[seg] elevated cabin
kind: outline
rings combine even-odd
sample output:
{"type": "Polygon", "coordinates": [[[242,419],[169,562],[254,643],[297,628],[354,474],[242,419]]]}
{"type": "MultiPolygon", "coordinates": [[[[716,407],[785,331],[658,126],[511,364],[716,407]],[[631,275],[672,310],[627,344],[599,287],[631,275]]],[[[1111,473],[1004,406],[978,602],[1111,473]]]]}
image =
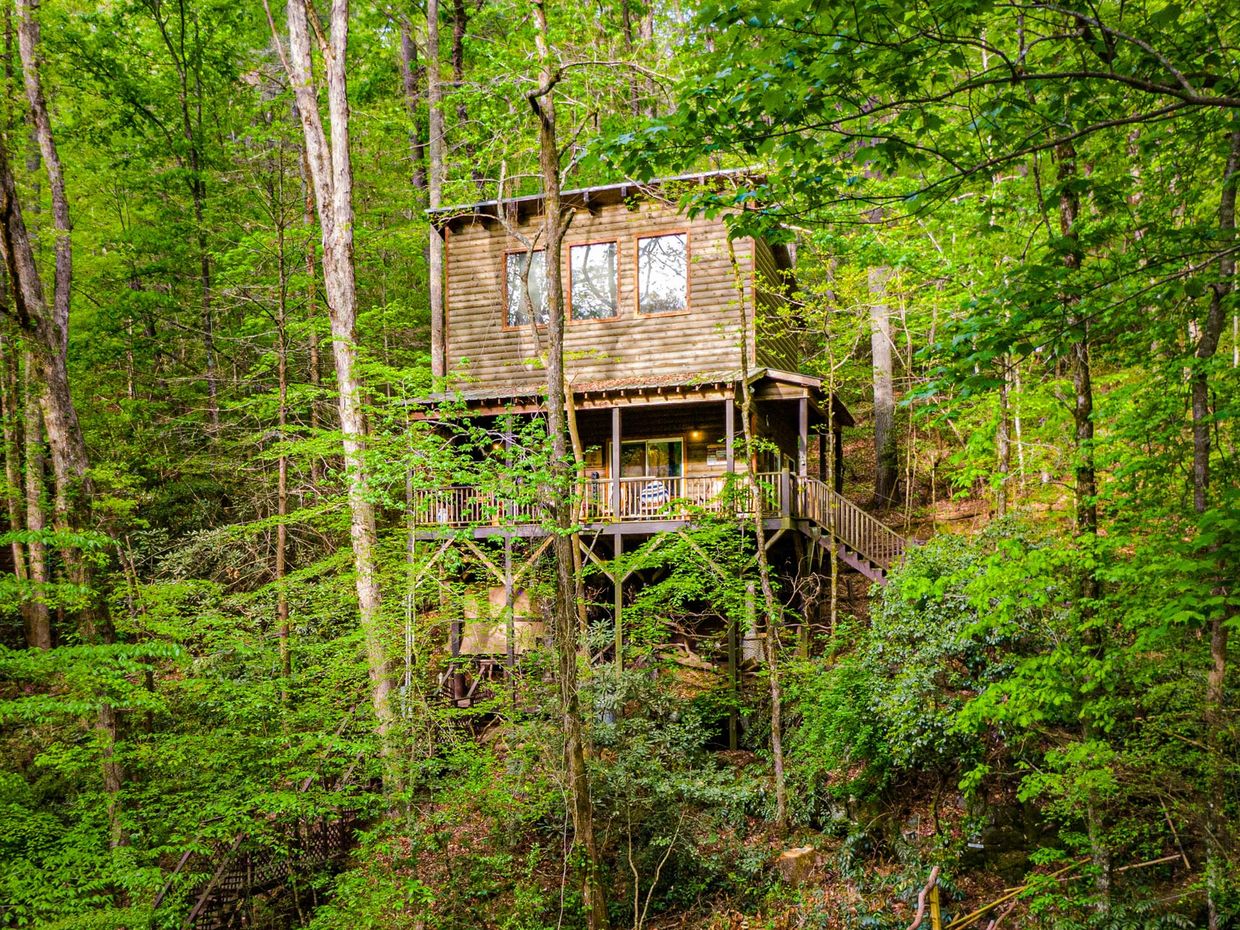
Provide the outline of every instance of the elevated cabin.
{"type": "MultiPolygon", "coordinates": [[[[759,507],[773,538],[794,530],[876,582],[902,550],[902,539],[839,494],[842,471],[842,430],[854,422],[840,401],[827,395],[819,378],[798,373],[798,346],[788,298],[795,284],[789,248],[747,237],[730,241],[722,218],[688,217],[676,205],[684,185],[724,184],[722,172],[643,184],[624,183],[564,192],[572,220],[563,243],[566,369],[585,459],[579,518],[614,555],[624,551],[626,540],[682,529],[697,510],[717,506],[730,475],[747,472],[747,462],[737,460],[741,441],[742,379],[747,377],[755,403],[749,430],[768,447],[753,463],[760,480],[743,503],[727,503],[741,517],[759,507]]],[[[543,413],[547,378],[540,360],[546,350],[546,252],[542,241],[543,197],[533,196],[440,209],[430,215],[445,244],[445,311],[441,357],[434,360],[451,390],[421,402],[462,401],[473,419],[493,422],[500,434],[505,417],[543,413]]],[[[511,618],[520,595],[509,552],[513,540],[538,540],[546,535],[538,505],[499,500],[475,487],[446,487],[418,491],[415,509],[423,538],[504,539],[505,568],[488,563],[502,594],[491,593],[511,618]]],[[[617,631],[624,579],[615,579],[617,631]]],[[[481,638],[460,634],[453,650],[481,638]]],[[[474,541],[470,546],[481,559],[487,555],[474,541]]]]}

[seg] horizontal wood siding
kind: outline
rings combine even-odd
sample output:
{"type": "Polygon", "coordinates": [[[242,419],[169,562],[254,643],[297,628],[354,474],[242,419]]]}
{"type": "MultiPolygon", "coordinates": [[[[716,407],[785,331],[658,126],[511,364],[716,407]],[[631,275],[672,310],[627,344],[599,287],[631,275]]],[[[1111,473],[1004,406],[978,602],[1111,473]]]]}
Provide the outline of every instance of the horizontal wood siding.
{"type": "MultiPolygon", "coordinates": [[[[571,245],[616,240],[619,277],[617,319],[596,321],[569,321],[565,330],[566,366],[573,382],[637,379],[740,369],[736,288],[728,256],[725,227],[720,220],[686,219],[672,206],[647,201],[632,209],[622,204],[575,214],[562,251],[564,288],[569,289],[569,257],[571,245]],[[689,240],[689,311],[676,314],[639,316],[636,305],[636,253],[638,236],[687,232],[689,240]]],[[[495,220],[455,223],[447,239],[446,301],[447,361],[461,382],[475,386],[536,386],[545,378],[536,361],[546,347],[546,329],[505,327],[504,284],[504,254],[523,246],[495,220]]],[[[744,282],[752,280],[752,250],[748,243],[738,243],[736,251],[744,282]]],[[[542,226],[539,216],[522,220],[519,230],[532,240],[542,226]]]]}
{"type": "Polygon", "coordinates": [[[756,331],[757,365],[796,372],[799,355],[797,342],[790,325],[788,303],[781,288],[785,276],[779,269],[770,246],[764,240],[756,240],[754,246],[756,275],[755,280],[757,320],[755,327],[756,331]]]}

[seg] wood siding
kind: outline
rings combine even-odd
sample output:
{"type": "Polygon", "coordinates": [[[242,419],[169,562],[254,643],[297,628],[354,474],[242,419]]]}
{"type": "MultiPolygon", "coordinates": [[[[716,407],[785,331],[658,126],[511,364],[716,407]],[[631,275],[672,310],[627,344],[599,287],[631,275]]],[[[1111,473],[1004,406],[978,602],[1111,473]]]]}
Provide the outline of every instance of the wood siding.
{"type": "Polygon", "coordinates": [[[757,350],[756,361],[760,366],[795,372],[799,358],[798,341],[794,332],[785,295],[786,289],[791,283],[790,277],[780,270],[770,247],[765,241],[754,241],[756,309],[757,315],[755,344],[757,350]]]}
{"type": "MultiPolygon", "coordinates": [[[[618,317],[609,320],[567,321],[565,341],[566,367],[573,382],[625,380],[739,370],[737,295],[728,256],[725,227],[720,220],[686,218],[669,205],[644,200],[633,209],[623,204],[602,207],[596,212],[578,209],[565,240],[563,278],[568,291],[570,246],[577,244],[617,241],[618,317]],[[689,265],[689,309],[681,313],[642,316],[637,310],[637,237],[679,232],[688,233],[689,265]]],[[[454,220],[447,235],[446,306],[447,367],[464,386],[501,387],[537,386],[545,378],[536,361],[546,344],[546,328],[506,327],[504,255],[523,246],[497,220],[463,219],[454,220]]],[[[736,252],[746,290],[746,306],[752,308],[753,241],[737,241],[736,252]]],[[[519,231],[533,239],[542,222],[536,215],[521,220],[519,231]]]]}

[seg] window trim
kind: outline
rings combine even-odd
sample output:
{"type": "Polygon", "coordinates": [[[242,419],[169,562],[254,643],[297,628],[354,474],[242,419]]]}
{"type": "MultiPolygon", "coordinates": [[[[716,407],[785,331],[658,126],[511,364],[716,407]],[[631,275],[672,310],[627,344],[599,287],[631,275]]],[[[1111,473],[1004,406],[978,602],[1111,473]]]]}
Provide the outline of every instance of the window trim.
{"type": "MultiPolygon", "coordinates": [[[[545,247],[532,249],[522,248],[504,250],[501,271],[502,298],[501,305],[501,327],[503,331],[515,332],[527,330],[530,325],[530,322],[513,324],[509,322],[509,295],[507,265],[509,255],[524,255],[532,252],[536,254],[540,252],[544,254],[544,292],[546,288],[546,251],[545,247]]],[[[533,325],[538,329],[546,329],[548,322],[539,322],[535,319],[533,325]]]]}
{"type": "Polygon", "coordinates": [[[641,319],[671,318],[692,313],[692,236],[688,227],[656,231],[651,231],[634,234],[634,261],[633,278],[634,294],[633,298],[636,315],[641,319]],[[643,312],[641,308],[640,269],[640,242],[644,239],[650,239],[683,234],[685,238],[686,283],[685,290],[685,306],[683,310],[659,313],[655,312],[643,312]]]}
{"type": "Polygon", "coordinates": [[[623,319],[623,302],[621,293],[623,253],[619,236],[605,239],[566,243],[568,254],[567,264],[568,268],[568,292],[566,325],[615,323],[623,319]],[[604,244],[613,243],[616,248],[616,300],[615,313],[612,317],[576,319],[574,314],[572,297],[573,293],[573,273],[572,252],[573,248],[604,244]]]}

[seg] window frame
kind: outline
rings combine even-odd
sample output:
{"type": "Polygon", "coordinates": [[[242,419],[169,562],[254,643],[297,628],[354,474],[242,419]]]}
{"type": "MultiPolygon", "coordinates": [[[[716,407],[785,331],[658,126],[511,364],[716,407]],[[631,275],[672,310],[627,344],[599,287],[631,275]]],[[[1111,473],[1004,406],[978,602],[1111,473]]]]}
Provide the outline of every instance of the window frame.
{"type": "MultiPolygon", "coordinates": [[[[511,332],[524,330],[531,326],[530,322],[516,323],[509,323],[509,301],[508,272],[507,268],[509,256],[514,255],[524,255],[532,252],[536,254],[540,253],[544,254],[544,295],[546,290],[546,250],[545,246],[541,248],[529,249],[525,248],[505,249],[501,269],[502,295],[501,309],[502,313],[502,329],[511,332]]],[[[537,328],[546,329],[548,322],[538,322],[535,314],[533,325],[537,328]]]]}
{"type": "Polygon", "coordinates": [[[623,256],[620,237],[614,237],[595,240],[567,243],[568,255],[567,261],[568,271],[568,294],[566,323],[570,325],[600,323],[613,323],[623,319],[621,287],[623,276],[622,270],[623,256]],[[615,313],[612,317],[589,318],[576,318],[574,314],[573,301],[573,282],[574,278],[572,256],[572,248],[609,244],[615,244],[616,252],[616,294],[615,313]]]}
{"type": "Polygon", "coordinates": [[[692,311],[692,236],[688,227],[651,232],[638,233],[634,235],[634,304],[636,315],[643,319],[669,318],[687,314],[692,311]],[[640,268],[641,255],[640,244],[643,239],[652,239],[678,235],[685,237],[685,307],[681,310],[666,312],[642,312],[641,305],[640,268]]]}

